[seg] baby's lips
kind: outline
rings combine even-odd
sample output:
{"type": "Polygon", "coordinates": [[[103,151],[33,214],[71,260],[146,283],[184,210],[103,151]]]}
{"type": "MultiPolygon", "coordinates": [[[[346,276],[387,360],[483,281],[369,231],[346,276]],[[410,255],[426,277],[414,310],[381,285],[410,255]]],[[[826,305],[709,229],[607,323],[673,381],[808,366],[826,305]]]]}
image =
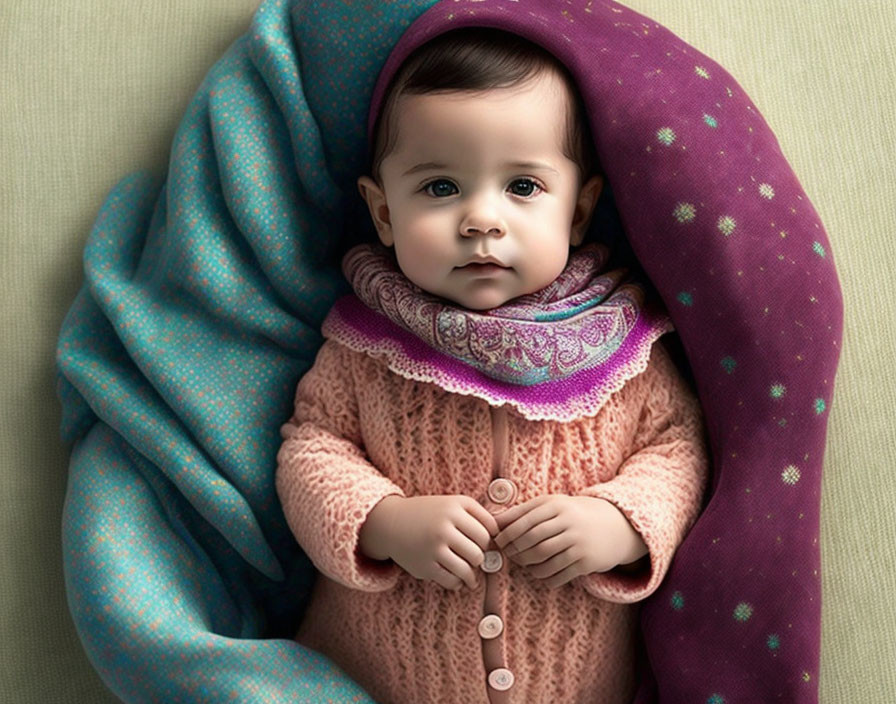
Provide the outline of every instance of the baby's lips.
{"type": "Polygon", "coordinates": [[[499,266],[503,268],[510,268],[503,261],[498,258],[491,255],[485,256],[477,256],[468,260],[463,266],[478,265],[484,265],[489,264],[499,266]]]}

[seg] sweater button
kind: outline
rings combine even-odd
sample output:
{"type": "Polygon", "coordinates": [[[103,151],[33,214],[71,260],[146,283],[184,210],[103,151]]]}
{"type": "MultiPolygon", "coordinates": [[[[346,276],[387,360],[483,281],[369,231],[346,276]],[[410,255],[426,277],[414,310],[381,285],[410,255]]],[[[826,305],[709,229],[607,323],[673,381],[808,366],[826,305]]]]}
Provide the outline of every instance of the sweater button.
{"type": "Polygon", "coordinates": [[[492,639],[500,635],[503,630],[503,622],[501,618],[493,613],[483,617],[479,623],[478,628],[480,636],[484,639],[492,639]]]}
{"type": "Polygon", "coordinates": [[[484,560],[481,566],[482,571],[489,573],[495,573],[500,571],[503,566],[503,557],[499,551],[492,550],[484,551],[484,560]]]}
{"type": "Polygon", "coordinates": [[[487,491],[488,496],[494,503],[501,504],[506,504],[512,502],[516,495],[516,486],[511,480],[504,478],[496,478],[489,485],[487,491]]]}
{"type": "Polygon", "coordinates": [[[514,682],[514,676],[512,672],[505,668],[497,668],[489,673],[488,678],[489,685],[494,689],[500,691],[504,691],[510,688],[514,682]]]}

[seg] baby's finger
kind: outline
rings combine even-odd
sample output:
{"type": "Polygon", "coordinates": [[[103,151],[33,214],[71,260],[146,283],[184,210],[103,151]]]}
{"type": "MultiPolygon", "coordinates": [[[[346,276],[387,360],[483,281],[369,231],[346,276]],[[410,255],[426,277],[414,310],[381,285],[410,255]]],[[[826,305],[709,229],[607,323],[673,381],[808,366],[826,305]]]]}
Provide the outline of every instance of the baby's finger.
{"type": "Polygon", "coordinates": [[[461,552],[457,549],[465,540],[467,544],[467,551],[463,552],[464,557],[469,557],[469,548],[473,548],[479,554],[479,561],[475,562],[470,560],[471,564],[478,565],[484,551],[488,549],[491,543],[492,536],[484,525],[475,517],[469,513],[465,513],[456,520],[455,524],[460,540],[456,543],[451,543],[451,547],[457,552],[461,552]]]}
{"type": "Polygon", "coordinates": [[[428,578],[432,581],[447,589],[455,591],[460,589],[464,583],[460,578],[444,567],[440,564],[433,564],[432,571],[428,578]]]}
{"type": "Polygon", "coordinates": [[[462,584],[466,584],[471,589],[475,589],[477,584],[476,578],[476,574],[470,564],[462,557],[446,546],[439,552],[437,558],[439,565],[456,577],[462,584]]]}
{"type": "Polygon", "coordinates": [[[505,555],[509,557],[519,553],[522,553],[547,540],[561,534],[565,531],[565,526],[558,521],[550,519],[535,526],[516,539],[507,544],[504,550],[505,555]]]}
{"type": "MultiPolygon", "coordinates": [[[[484,562],[484,550],[488,548],[489,536],[485,534],[485,547],[483,548],[481,542],[473,539],[464,533],[462,529],[459,529],[457,535],[446,543],[448,547],[469,565],[473,568],[477,568],[484,562]]],[[[478,524],[478,530],[485,533],[484,529],[481,525],[478,524]]],[[[471,517],[471,521],[476,522],[471,517]]]]}
{"type": "Polygon", "coordinates": [[[542,495],[507,509],[496,516],[496,520],[499,528],[503,530],[506,526],[515,521],[520,517],[544,502],[546,496],[542,495]]]}
{"type": "Polygon", "coordinates": [[[581,569],[581,561],[570,565],[561,571],[543,580],[543,584],[551,589],[556,588],[586,573],[581,569]]]}
{"type": "MultiPolygon", "coordinates": [[[[466,499],[463,503],[464,509],[477,520],[479,524],[485,528],[489,539],[497,535],[500,529],[494,516],[483,506],[471,497],[463,497],[466,499]]],[[[489,541],[486,540],[484,545],[480,545],[485,550],[489,541]]]]}
{"type": "Polygon", "coordinates": [[[512,560],[522,566],[545,564],[562,554],[571,556],[574,540],[566,533],[561,533],[534,544],[530,547],[513,555],[512,560]]]}
{"type": "Polygon", "coordinates": [[[537,525],[553,518],[557,515],[556,507],[548,503],[541,503],[505,527],[495,538],[496,544],[501,548],[514,541],[537,525]]]}
{"type": "Polygon", "coordinates": [[[549,559],[531,566],[528,571],[535,577],[543,580],[551,577],[571,566],[579,562],[579,561],[569,548],[556,553],[549,559]]]}

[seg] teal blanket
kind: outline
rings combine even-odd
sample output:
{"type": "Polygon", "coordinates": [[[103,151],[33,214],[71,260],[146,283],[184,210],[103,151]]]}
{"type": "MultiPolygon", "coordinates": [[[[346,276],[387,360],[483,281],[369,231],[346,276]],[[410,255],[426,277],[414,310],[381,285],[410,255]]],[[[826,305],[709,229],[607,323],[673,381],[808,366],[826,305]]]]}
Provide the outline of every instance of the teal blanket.
{"type": "Polygon", "coordinates": [[[64,323],[57,351],[64,438],[74,442],[63,527],[67,588],[71,612],[89,657],[107,684],[125,701],[192,702],[273,701],[364,701],[366,696],[322,657],[291,642],[314,572],[285,525],[272,482],[280,423],[289,416],[295,383],[312,362],[320,342],[318,325],[345,285],[335,268],[346,222],[361,222],[344,203],[364,162],[366,116],[374,82],[387,54],[410,22],[433,2],[377,3],[349,23],[343,3],[264,1],[250,29],[213,68],[192,101],[176,135],[165,185],[138,174],[124,180],[107,197],[84,253],[85,282],[64,323]]]}

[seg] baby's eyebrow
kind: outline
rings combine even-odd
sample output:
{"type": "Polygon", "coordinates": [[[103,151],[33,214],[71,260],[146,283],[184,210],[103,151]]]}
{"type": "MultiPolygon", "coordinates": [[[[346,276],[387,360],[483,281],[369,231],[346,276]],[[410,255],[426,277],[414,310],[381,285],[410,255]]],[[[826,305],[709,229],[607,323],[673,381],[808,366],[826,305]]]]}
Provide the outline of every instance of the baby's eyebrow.
{"type": "Polygon", "coordinates": [[[536,170],[549,171],[558,174],[559,172],[548,164],[543,162],[531,162],[514,162],[506,164],[507,167],[516,168],[526,170],[536,170]]]}
{"type": "MultiPolygon", "coordinates": [[[[534,170],[549,171],[556,174],[559,172],[548,164],[543,162],[533,161],[522,161],[520,162],[509,162],[505,164],[505,168],[509,168],[527,170],[534,170]]],[[[448,164],[437,162],[425,162],[416,165],[404,172],[403,176],[407,176],[422,172],[431,170],[436,171],[445,170],[449,168],[448,164]]]]}
{"type": "Polygon", "coordinates": [[[415,165],[404,173],[403,176],[409,176],[420,172],[432,170],[444,170],[448,168],[447,164],[432,162],[426,162],[415,165]]]}

